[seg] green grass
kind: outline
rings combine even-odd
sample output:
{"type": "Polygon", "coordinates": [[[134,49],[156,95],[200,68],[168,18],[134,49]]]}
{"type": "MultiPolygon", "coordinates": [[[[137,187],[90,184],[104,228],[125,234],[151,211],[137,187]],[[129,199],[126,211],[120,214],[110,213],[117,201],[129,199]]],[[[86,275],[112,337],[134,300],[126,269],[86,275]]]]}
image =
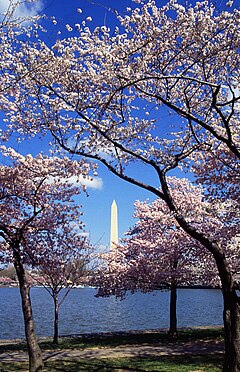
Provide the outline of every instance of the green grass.
{"type": "MultiPolygon", "coordinates": [[[[223,354],[209,354],[207,355],[190,355],[172,356],[144,357],[96,359],[80,359],[76,361],[71,360],[57,361],[49,361],[44,364],[44,372],[49,372],[62,371],[67,372],[90,371],[147,371],[182,372],[220,372],[223,361],[223,354]]],[[[186,342],[198,340],[212,340],[223,339],[223,329],[217,328],[211,329],[202,329],[180,330],[177,339],[169,339],[167,332],[142,332],[87,335],[75,337],[63,337],[59,339],[59,344],[55,345],[49,340],[41,340],[40,345],[42,350],[69,349],[79,349],[101,347],[115,347],[121,345],[158,345],[172,343],[186,342]]],[[[28,363],[0,363],[0,372],[28,371],[28,363]]],[[[20,344],[0,345],[0,352],[26,350],[26,343],[18,343],[20,344]]]]}
{"type": "MultiPolygon", "coordinates": [[[[112,347],[122,345],[137,345],[146,344],[150,345],[159,344],[166,344],[170,342],[184,342],[198,340],[210,340],[223,339],[224,333],[222,328],[212,328],[210,329],[192,329],[180,330],[178,334],[178,338],[176,339],[169,338],[167,333],[162,331],[156,332],[149,331],[143,332],[127,332],[95,334],[84,335],[72,337],[63,337],[59,338],[59,343],[56,345],[53,344],[51,339],[44,340],[40,340],[39,343],[42,350],[67,349],[76,349],[74,348],[82,349],[94,347],[112,347]]],[[[8,345],[0,345],[0,352],[19,350],[26,350],[26,342],[21,342],[19,343],[15,343],[8,345]]]]}
{"type": "MultiPolygon", "coordinates": [[[[205,356],[177,356],[153,358],[145,357],[147,358],[115,358],[106,360],[104,359],[81,359],[77,361],[62,361],[46,362],[43,371],[46,372],[53,372],[62,371],[66,372],[95,371],[117,371],[123,369],[127,371],[150,371],[173,372],[203,372],[220,372],[221,370],[223,356],[215,355],[209,355],[205,356]]],[[[27,363],[16,363],[9,365],[2,363],[0,363],[0,372],[14,372],[18,371],[20,372],[27,371],[28,367],[27,363]]]]}
{"type": "MultiPolygon", "coordinates": [[[[69,337],[60,337],[57,345],[52,343],[52,339],[40,340],[39,344],[42,350],[83,349],[95,347],[111,347],[123,345],[139,345],[146,344],[151,345],[162,344],[166,344],[170,342],[184,342],[198,340],[212,340],[223,339],[224,335],[223,328],[211,328],[207,329],[188,329],[179,331],[177,340],[169,338],[167,333],[162,331],[160,332],[154,332],[150,331],[129,333],[127,332],[94,334],[69,337]]],[[[7,345],[0,345],[0,353],[7,351],[27,350],[26,342],[24,342],[14,343],[7,345]]]]}
{"type": "MultiPolygon", "coordinates": [[[[81,348],[81,349],[95,347],[114,347],[122,345],[139,345],[146,344],[150,345],[159,344],[166,344],[174,342],[174,343],[192,341],[201,339],[204,340],[212,340],[223,339],[224,333],[222,328],[215,328],[211,329],[194,329],[180,330],[178,334],[178,338],[176,339],[169,338],[167,333],[162,331],[160,332],[133,332],[135,333],[122,332],[111,334],[105,334],[85,335],[77,337],[63,337],[59,339],[59,345],[53,345],[51,341],[41,341],[40,345],[43,350],[50,349],[63,349],[70,348],[68,349],[81,348]]],[[[1,345],[0,347],[0,353],[1,351],[1,345]]]]}

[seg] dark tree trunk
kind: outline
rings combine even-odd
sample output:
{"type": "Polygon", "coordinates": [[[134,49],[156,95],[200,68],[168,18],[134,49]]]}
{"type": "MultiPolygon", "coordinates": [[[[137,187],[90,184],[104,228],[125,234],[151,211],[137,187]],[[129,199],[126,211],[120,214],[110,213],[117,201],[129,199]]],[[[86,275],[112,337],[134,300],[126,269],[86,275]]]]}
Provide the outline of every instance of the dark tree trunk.
{"type": "MultiPolygon", "coordinates": [[[[166,174],[168,170],[173,168],[166,169],[161,170],[157,161],[152,160],[146,162],[157,172],[162,190],[153,186],[146,184],[131,177],[120,171],[100,156],[89,153],[87,154],[82,149],[74,150],[70,149],[63,141],[54,135],[55,138],[61,147],[70,152],[99,160],[103,164],[115,175],[129,183],[147,190],[163,200],[167,205],[178,223],[187,234],[202,244],[211,254],[217,265],[223,291],[224,305],[224,310],[225,348],[225,353],[224,372],[240,372],[240,299],[237,294],[233,289],[233,278],[231,270],[221,249],[216,242],[211,240],[205,233],[193,226],[187,220],[180,212],[179,208],[176,206],[166,179],[166,174]]],[[[116,141],[112,141],[116,148],[131,155],[143,162],[147,161],[136,152],[125,149],[123,145],[116,141]]],[[[236,154],[236,148],[229,146],[230,150],[236,154]]],[[[180,160],[176,155],[175,159],[176,163],[175,168],[180,160]]],[[[108,139],[108,135],[100,131],[103,136],[108,139]]],[[[92,127],[97,130],[93,123],[89,122],[92,127]]]]}
{"type": "Polygon", "coordinates": [[[226,291],[228,292],[223,291],[224,305],[224,314],[223,312],[225,335],[225,352],[224,361],[223,372],[240,372],[240,297],[238,297],[236,292],[234,289],[231,291],[226,291]]]}
{"type": "Polygon", "coordinates": [[[18,251],[14,250],[14,267],[15,267],[19,283],[21,297],[22,303],[22,309],[24,318],[25,330],[26,339],[29,358],[29,372],[41,372],[43,367],[42,354],[35,335],[34,326],[30,296],[30,289],[26,279],[26,274],[18,251]]]}
{"type": "Polygon", "coordinates": [[[220,278],[222,287],[224,307],[223,317],[225,337],[225,348],[223,372],[240,372],[240,300],[234,287],[234,282],[232,272],[225,255],[221,247],[217,241],[211,241],[202,233],[197,231],[188,224],[182,216],[178,215],[176,219],[181,227],[191,236],[197,240],[211,253],[215,260],[220,278]]]}
{"type": "Polygon", "coordinates": [[[59,312],[59,308],[58,297],[58,293],[54,293],[54,297],[53,295],[54,301],[54,334],[53,343],[58,344],[58,328],[59,312]]]}
{"type": "Polygon", "coordinates": [[[169,333],[170,337],[176,337],[177,335],[177,288],[175,284],[172,284],[170,288],[170,324],[169,333]]]}

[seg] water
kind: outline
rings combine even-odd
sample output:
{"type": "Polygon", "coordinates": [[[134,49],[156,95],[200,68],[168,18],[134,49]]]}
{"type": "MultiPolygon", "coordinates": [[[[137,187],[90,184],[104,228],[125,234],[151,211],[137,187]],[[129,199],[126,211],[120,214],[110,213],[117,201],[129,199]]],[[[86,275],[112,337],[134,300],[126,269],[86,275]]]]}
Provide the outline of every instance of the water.
{"type": "MultiPolygon", "coordinates": [[[[156,291],[150,294],[135,293],[134,295],[129,294],[125,300],[119,300],[114,297],[104,298],[97,298],[94,296],[96,292],[94,288],[79,288],[71,291],[63,303],[60,308],[59,329],[59,334],[64,335],[97,332],[136,330],[151,329],[168,328],[169,324],[169,292],[164,292],[156,291]]],[[[178,292],[178,327],[222,325],[222,314],[223,308],[221,291],[212,289],[180,289],[178,292]]],[[[24,338],[24,327],[21,306],[21,302],[18,288],[0,288],[0,339],[24,338]]],[[[52,336],[53,332],[53,302],[51,297],[44,288],[31,288],[31,295],[37,336],[52,336]]]]}

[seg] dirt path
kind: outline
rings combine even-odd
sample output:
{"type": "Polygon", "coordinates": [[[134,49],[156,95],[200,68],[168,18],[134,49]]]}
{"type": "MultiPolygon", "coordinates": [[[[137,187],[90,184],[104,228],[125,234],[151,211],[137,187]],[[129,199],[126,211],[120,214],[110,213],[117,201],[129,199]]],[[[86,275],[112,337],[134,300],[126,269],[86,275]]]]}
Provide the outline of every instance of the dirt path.
{"type": "MultiPolygon", "coordinates": [[[[205,354],[214,353],[222,353],[224,349],[223,341],[216,340],[216,341],[197,340],[197,341],[175,343],[164,345],[128,345],[113,347],[92,348],[82,349],[71,349],[43,351],[43,360],[60,360],[67,359],[76,360],[80,358],[106,358],[135,357],[173,355],[205,354]]],[[[27,353],[23,351],[10,351],[6,352],[0,353],[0,362],[26,361],[28,358],[27,353]]]]}

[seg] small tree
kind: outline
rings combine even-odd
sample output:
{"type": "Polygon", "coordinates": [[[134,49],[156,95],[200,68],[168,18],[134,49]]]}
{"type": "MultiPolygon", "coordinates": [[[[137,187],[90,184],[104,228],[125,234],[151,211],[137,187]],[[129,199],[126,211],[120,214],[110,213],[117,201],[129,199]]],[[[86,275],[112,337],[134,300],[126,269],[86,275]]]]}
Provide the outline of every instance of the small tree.
{"type": "MultiPolygon", "coordinates": [[[[37,232],[36,236],[32,237],[39,243],[37,243],[39,255],[31,259],[31,263],[33,267],[37,268],[38,272],[41,276],[41,283],[54,300],[54,330],[53,343],[58,343],[59,308],[71,290],[77,285],[85,283],[88,269],[93,258],[92,254],[93,250],[88,241],[77,228],[73,228],[73,224],[69,221],[66,221],[54,231],[45,231],[37,232]],[[59,302],[59,294],[64,289],[64,293],[62,298],[59,302]]],[[[75,214],[74,217],[74,221],[78,221],[80,217],[75,214]]]]}
{"type": "Polygon", "coordinates": [[[36,236],[36,232],[48,229],[52,230],[59,228],[66,219],[74,216],[74,212],[77,208],[73,202],[73,196],[80,192],[80,188],[73,185],[69,177],[82,173],[86,175],[89,169],[83,162],[71,162],[68,158],[62,159],[55,157],[50,158],[39,155],[35,158],[30,155],[22,156],[11,149],[3,149],[3,155],[9,155],[12,161],[12,166],[0,166],[0,222],[1,250],[4,251],[4,259],[13,263],[17,274],[20,290],[25,327],[25,331],[29,356],[29,371],[34,372],[42,370],[42,361],[41,352],[35,335],[28,277],[24,267],[24,263],[29,263],[29,259],[48,253],[38,251],[38,242],[33,241],[33,236],[36,236]]]}

